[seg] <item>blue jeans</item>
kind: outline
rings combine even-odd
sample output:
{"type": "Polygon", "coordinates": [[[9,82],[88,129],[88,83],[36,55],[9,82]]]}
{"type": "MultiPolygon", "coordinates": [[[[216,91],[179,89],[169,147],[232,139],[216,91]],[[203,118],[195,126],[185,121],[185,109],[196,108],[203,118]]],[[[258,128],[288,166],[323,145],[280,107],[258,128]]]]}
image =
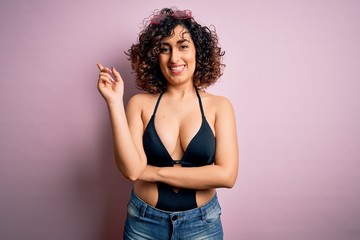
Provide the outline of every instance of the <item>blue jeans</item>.
{"type": "Polygon", "coordinates": [[[221,209],[216,195],[205,205],[194,209],[178,212],[169,212],[157,209],[147,204],[132,192],[130,200],[128,204],[128,211],[124,231],[124,240],[176,240],[180,239],[189,240],[199,240],[203,239],[210,240],[223,240],[223,231],[220,217],[221,213],[221,209]]]}

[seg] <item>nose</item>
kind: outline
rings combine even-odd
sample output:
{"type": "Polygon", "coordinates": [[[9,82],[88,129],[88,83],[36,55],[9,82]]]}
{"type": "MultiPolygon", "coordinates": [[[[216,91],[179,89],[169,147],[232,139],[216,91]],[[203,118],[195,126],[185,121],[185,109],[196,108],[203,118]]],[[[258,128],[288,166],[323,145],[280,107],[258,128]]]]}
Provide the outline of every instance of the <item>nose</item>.
{"type": "Polygon", "coordinates": [[[172,63],[177,63],[179,61],[180,55],[179,51],[177,49],[173,49],[171,52],[170,61],[172,63]]]}

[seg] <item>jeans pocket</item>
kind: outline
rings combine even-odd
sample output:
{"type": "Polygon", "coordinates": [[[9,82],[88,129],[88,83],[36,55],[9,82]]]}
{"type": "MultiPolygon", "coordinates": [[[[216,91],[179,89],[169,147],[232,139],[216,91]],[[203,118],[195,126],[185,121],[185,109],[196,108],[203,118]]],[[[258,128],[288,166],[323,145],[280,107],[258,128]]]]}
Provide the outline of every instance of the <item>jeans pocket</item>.
{"type": "Polygon", "coordinates": [[[136,218],[140,218],[140,213],[139,209],[130,202],[129,204],[128,202],[127,210],[127,214],[129,217],[136,218]]]}
{"type": "Polygon", "coordinates": [[[221,213],[221,209],[220,206],[218,206],[216,207],[210,211],[208,212],[207,213],[204,217],[204,221],[208,223],[213,223],[219,220],[220,220],[221,213]]]}

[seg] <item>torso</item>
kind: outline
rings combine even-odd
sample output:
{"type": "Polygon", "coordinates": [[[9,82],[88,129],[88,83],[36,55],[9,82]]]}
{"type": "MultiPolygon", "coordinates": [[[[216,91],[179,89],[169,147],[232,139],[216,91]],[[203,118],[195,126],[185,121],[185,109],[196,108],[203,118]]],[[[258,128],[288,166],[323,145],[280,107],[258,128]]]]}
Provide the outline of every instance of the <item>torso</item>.
{"type": "MultiPolygon", "coordinates": [[[[185,150],[198,131],[202,123],[202,118],[197,97],[181,101],[170,99],[165,93],[161,101],[161,107],[158,108],[155,119],[156,131],[161,140],[161,141],[172,159],[182,159],[185,150]],[[174,136],[178,136],[177,140],[174,136]]],[[[134,189],[135,194],[150,205],[155,207],[158,200],[158,192],[157,183],[145,182],[140,180],[135,182],[134,189]]],[[[215,100],[215,96],[205,92],[199,91],[207,122],[214,134],[215,114],[215,104],[210,104],[215,100]]],[[[149,122],[153,113],[159,95],[143,94],[142,118],[144,131],[149,122]]],[[[198,206],[201,206],[208,202],[213,196],[215,192],[215,189],[210,189],[206,190],[196,190],[196,202],[198,206]]],[[[181,167],[180,163],[173,166],[176,167],[181,167]]]]}
{"type": "MultiPolygon", "coordinates": [[[[156,183],[152,183],[141,181],[140,180],[135,182],[134,189],[134,193],[138,196],[145,202],[154,207],[156,206],[158,199],[158,192],[157,185],[156,183]]],[[[215,190],[216,189],[211,189],[207,190],[197,190],[196,193],[196,201],[198,206],[201,206],[207,203],[214,196],[215,190]]]]}

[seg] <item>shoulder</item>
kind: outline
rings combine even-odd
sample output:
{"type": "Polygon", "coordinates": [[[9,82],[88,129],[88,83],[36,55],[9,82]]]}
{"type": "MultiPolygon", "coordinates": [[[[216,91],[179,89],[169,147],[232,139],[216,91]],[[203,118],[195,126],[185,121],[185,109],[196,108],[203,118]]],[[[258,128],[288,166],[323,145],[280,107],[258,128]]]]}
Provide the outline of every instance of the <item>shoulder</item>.
{"type": "Polygon", "coordinates": [[[233,107],[231,102],[227,97],[213,94],[208,92],[203,91],[199,91],[202,99],[209,107],[210,105],[212,109],[216,111],[214,112],[228,111],[232,111],[233,107]]]}
{"type": "Polygon", "coordinates": [[[129,99],[129,103],[137,103],[148,100],[155,98],[157,98],[155,97],[159,95],[156,95],[148,93],[139,93],[134,95],[129,99]]]}
{"type": "Polygon", "coordinates": [[[155,103],[159,95],[157,94],[144,93],[140,93],[135,95],[130,98],[127,104],[127,109],[130,110],[141,110],[149,108],[155,103]]]}
{"type": "Polygon", "coordinates": [[[227,133],[229,129],[230,133],[235,128],[236,124],[236,119],[235,112],[233,106],[231,102],[227,97],[221,96],[216,95],[208,93],[204,93],[204,99],[207,99],[207,106],[209,106],[210,111],[211,111],[214,123],[215,131],[217,132],[217,136],[219,136],[219,132],[224,132],[225,129],[227,133]]]}

